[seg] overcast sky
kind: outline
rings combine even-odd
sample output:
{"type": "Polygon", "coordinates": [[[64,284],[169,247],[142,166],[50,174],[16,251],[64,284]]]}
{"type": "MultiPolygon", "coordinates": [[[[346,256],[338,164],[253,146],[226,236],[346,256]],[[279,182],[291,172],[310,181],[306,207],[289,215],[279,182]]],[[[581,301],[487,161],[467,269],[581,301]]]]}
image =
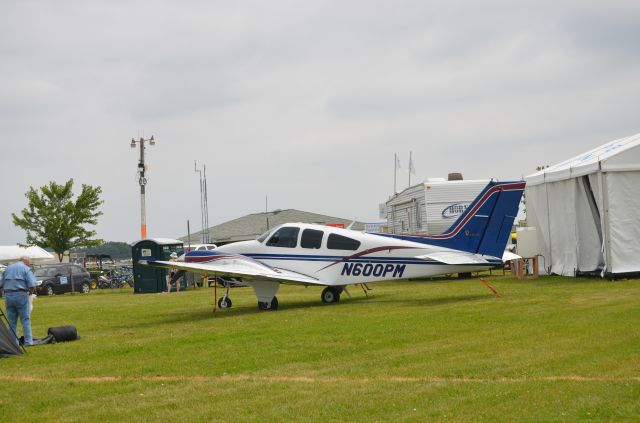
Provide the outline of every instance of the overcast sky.
{"type": "Polygon", "coordinates": [[[199,180],[193,162],[207,166],[210,225],[264,210],[267,195],[269,209],[291,208],[365,221],[378,221],[378,205],[393,193],[394,153],[398,153],[404,166],[398,173],[398,189],[408,186],[408,154],[412,150],[416,173],[411,182],[461,171],[466,179],[518,179],[534,172],[537,165],[557,163],[606,142],[640,132],[640,1],[424,1],[278,1],[4,1],[0,2],[0,245],[25,241],[25,233],[12,225],[11,216],[26,207],[25,191],[54,181],[61,183],[73,177],[78,193],[82,183],[102,186],[104,203],[97,230],[100,239],[127,242],[139,239],[140,205],[136,171],[138,152],[130,148],[130,138],[154,136],[158,144],[148,148],[147,222],[149,237],[185,236],[188,218],[193,232],[201,228],[199,180]]]}

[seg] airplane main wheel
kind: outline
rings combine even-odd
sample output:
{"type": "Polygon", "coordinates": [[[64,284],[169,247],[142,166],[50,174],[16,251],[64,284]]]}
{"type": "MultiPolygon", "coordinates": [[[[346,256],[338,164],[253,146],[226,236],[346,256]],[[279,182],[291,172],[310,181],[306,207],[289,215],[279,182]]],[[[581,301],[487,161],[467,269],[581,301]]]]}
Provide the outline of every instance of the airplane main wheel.
{"type": "Polygon", "coordinates": [[[228,297],[221,297],[218,301],[218,307],[222,309],[229,308],[233,307],[232,306],[232,302],[230,298],[228,297]]]}
{"type": "Polygon", "coordinates": [[[322,292],[321,296],[322,302],[326,304],[335,303],[339,302],[341,290],[337,288],[333,287],[326,287],[322,292]]]}
{"type": "Polygon", "coordinates": [[[258,308],[263,311],[272,310],[274,311],[278,309],[278,302],[277,297],[274,296],[271,302],[263,302],[259,301],[258,304],[258,308]]]}

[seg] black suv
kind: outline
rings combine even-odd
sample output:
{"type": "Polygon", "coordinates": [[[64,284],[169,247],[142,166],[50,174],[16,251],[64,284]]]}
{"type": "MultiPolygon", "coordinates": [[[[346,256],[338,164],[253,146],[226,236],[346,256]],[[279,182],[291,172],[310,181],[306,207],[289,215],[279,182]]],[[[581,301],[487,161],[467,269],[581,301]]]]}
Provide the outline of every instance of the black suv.
{"type": "Polygon", "coordinates": [[[67,292],[71,292],[71,283],[75,292],[90,293],[90,275],[88,271],[80,266],[71,264],[56,264],[43,266],[35,270],[34,274],[36,278],[36,293],[40,295],[50,295],[59,294],[67,292]]]}

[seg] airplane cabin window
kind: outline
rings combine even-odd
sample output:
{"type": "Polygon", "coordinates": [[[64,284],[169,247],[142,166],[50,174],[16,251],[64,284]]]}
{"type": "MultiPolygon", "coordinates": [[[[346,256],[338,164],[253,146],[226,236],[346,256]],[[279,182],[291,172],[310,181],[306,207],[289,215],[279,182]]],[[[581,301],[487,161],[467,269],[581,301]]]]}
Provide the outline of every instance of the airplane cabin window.
{"type": "Polygon", "coordinates": [[[301,243],[301,247],[304,248],[317,249],[321,248],[322,239],[325,232],[318,230],[310,229],[306,229],[302,232],[301,243]]]}
{"type": "Polygon", "coordinates": [[[267,246],[281,247],[286,248],[295,248],[297,245],[297,240],[300,228],[295,227],[281,227],[275,232],[267,242],[267,246]]]}
{"type": "Polygon", "coordinates": [[[357,250],[361,245],[360,241],[355,240],[341,235],[335,234],[331,234],[328,236],[327,247],[328,249],[347,250],[357,250]]]}

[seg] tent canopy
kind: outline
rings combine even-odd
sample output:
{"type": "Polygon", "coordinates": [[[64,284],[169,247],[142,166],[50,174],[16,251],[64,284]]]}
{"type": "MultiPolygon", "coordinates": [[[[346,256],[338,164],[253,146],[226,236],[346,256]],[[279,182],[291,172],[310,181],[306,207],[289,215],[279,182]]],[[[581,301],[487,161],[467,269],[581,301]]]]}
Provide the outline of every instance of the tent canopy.
{"type": "Polygon", "coordinates": [[[529,225],[538,228],[537,232],[539,252],[544,258],[545,266],[550,273],[572,276],[581,273],[620,274],[640,272],[640,216],[640,133],[632,136],[612,141],[594,149],[526,177],[527,220],[529,225]]]}
{"type": "Polygon", "coordinates": [[[525,177],[528,186],[533,186],[541,184],[545,182],[554,182],[573,178],[591,174],[599,170],[604,171],[627,171],[640,170],[640,134],[636,134],[628,137],[615,140],[594,149],[525,177]]]}
{"type": "Polygon", "coordinates": [[[16,261],[17,260],[24,256],[28,257],[35,262],[46,260],[50,260],[54,258],[53,255],[40,247],[36,246],[23,247],[16,245],[11,245],[7,246],[0,246],[0,263],[16,261]]]}

